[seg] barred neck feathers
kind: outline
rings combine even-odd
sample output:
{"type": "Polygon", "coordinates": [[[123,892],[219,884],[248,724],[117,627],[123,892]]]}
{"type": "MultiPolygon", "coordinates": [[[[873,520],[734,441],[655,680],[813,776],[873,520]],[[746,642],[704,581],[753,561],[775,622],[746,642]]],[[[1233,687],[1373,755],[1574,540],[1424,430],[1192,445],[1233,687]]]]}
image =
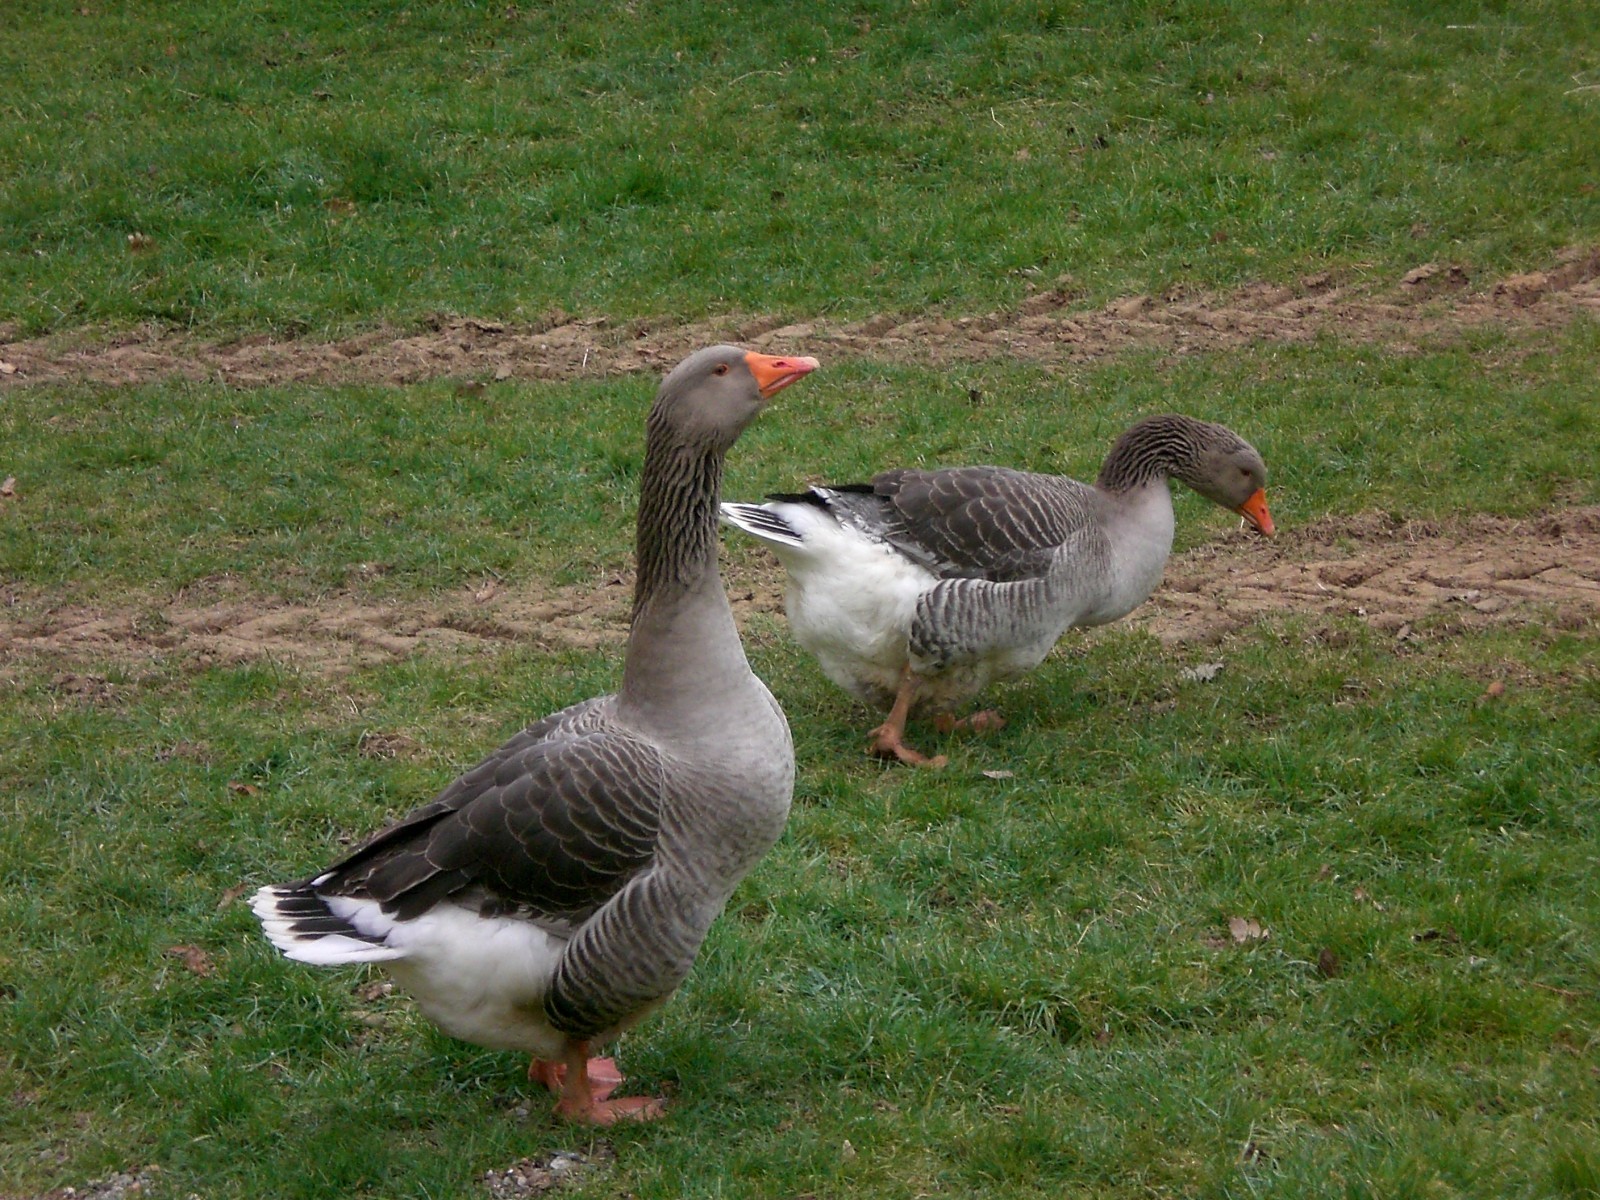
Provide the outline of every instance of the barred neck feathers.
{"type": "Polygon", "coordinates": [[[653,413],[642,478],[636,542],[637,568],[634,606],[619,698],[634,720],[667,737],[693,736],[691,731],[719,723],[720,703],[750,674],[719,572],[716,515],[724,447],[683,438],[676,430],[659,428],[653,413]]]}
{"type": "Polygon", "coordinates": [[[1207,462],[1219,455],[1233,454],[1248,447],[1246,443],[1224,427],[1177,414],[1168,414],[1144,419],[1127,430],[1117,441],[1105,459],[1097,480],[1097,487],[1115,493],[1127,492],[1170,477],[1195,486],[1207,462]]]}
{"type": "Polygon", "coordinates": [[[724,449],[714,444],[694,444],[669,426],[658,404],[647,419],[647,447],[642,475],[636,537],[637,572],[634,599],[634,622],[647,607],[684,595],[717,575],[717,506],[724,461],[724,449]]]}

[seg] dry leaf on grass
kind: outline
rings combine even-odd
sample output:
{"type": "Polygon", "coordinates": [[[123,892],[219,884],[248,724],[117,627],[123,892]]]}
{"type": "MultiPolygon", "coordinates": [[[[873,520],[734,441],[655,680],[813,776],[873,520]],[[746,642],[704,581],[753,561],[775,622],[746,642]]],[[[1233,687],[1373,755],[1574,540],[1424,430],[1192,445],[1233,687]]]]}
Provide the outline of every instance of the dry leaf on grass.
{"type": "Polygon", "coordinates": [[[220,910],[227,907],[244,895],[252,891],[252,884],[239,884],[225,890],[220,896],[216,906],[220,910]]]}
{"type": "Polygon", "coordinates": [[[194,974],[201,977],[209,977],[215,974],[215,969],[210,956],[204,949],[191,945],[178,945],[169,948],[164,952],[167,956],[181,959],[185,967],[194,974]]]}
{"type": "Polygon", "coordinates": [[[354,990],[354,994],[361,1000],[369,1003],[374,1002],[389,995],[393,992],[394,984],[388,980],[373,980],[357,985],[354,990]]]}
{"type": "Polygon", "coordinates": [[[1251,941],[1265,939],[1268,935],[1268,931],[1264,929],[1260,923],[1254,919],[1238,917],[1230,917],[1228,921],[1229,934],[1234,943],[1243,944],[1251,941]]]}
{"type": "Polygon", "coordinates": [[[2,481],[0,481],[0,497],[7,498],[13,498],[16,494],[16,480],[14,476],[8,476],[2,481]]]}
{"type": "Polygon", "coordinates": [[[1353,899],[1358,903],[1370,903],[1376,911],[1382,912],[1386,910],[1386,905],[1380,902],[1373,900],[1369,893],[1363,887],[1357,886],[1353,892],[1353,899]]]}
{"type": "Polygon", "coordinates": [[[228,791],[247,796],[255,796],[260,794],[261,790],[258,786],[238,781],[229,781],[226,786],[228,791]]]}
{"type": "Polygon", "coordinates": [[[17,373],[18,368],[12,363],[6,360],[0,359],[0,375],[11,375],[17,373]]]}
{"type": "Polygon", "coordinates": [[[1180,677],[1186,680],[1198,682],[1210,682],[1224,669],[1225,664],[1221,661],[1200,664],[1180,671],[1180,677]]]}

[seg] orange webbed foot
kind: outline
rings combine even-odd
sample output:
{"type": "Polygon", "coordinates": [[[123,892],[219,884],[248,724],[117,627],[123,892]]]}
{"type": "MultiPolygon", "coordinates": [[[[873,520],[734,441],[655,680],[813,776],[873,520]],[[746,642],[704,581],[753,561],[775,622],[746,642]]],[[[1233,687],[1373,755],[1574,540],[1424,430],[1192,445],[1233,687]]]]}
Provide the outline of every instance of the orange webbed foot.
{"type": "Polygon", "coordinates": [[[565,1100],[558,1103],[557,1112],[566,1120],[599,1126],[608,1126],[621,1121],[648,1121],[662,1118],[667,1110],[665,1097],[630,1096],[601,1100],[595,1099],[586,1107],[569,1107],[565,1100]]]}
{"type": "Polygon", "coordinates": [[[557,1115],[566,1120],[594,1125],[610,1125],[623,1120],[654,1120],[664,1115],[667,1101],[661,1097],[612,1097],[612,1092],[624,1081],[612,1058],[588,1058],[586,1041],[571,1042],[563,1062],[546,1064],[555,1069],[559,1079],[560,1095],[555,1108],[557,1115]]]}
{"type": "MultiPolygon", "coordinates": [[[[605,1101],[625,1080],[612,1057],[589,1059],[586,1064],[586,1070],[592,1096],[596,1101],[605,1101]]],[[[530,1080],[540,1083],[553,1093],[561,1094],[567,1066],[563,1063],[533,1058],[528,1073],[530,1080]]]]}
{"type": "Polygon", "coordinates": [[[612,1058],[592,1058],[588,1061],[587,1068],[593,1096],[598,1101],[606,1101],[625,1080],[612,1058]]]}
{"type": "Polygon", "coordinates": [[[553,1093],[560,1093],[565,1069],[561,1063],[535,1058],[529,1064],[528,1077],[531,1081],[541,1084],[553,1093]]]}
{"type": "Polygon", "coordinates": [[[905,744],[898,731],[884,724],[870,733],[869,753],[882,758],[894,758],[909,765],[937,769],[943,768],[948,761],[945,755],[927,756],[905,744]]]}

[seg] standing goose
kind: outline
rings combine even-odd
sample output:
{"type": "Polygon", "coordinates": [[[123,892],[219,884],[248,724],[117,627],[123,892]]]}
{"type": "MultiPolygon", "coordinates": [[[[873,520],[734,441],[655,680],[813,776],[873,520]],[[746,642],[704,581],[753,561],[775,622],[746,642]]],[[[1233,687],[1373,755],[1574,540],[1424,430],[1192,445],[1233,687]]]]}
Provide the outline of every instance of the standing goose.
{"type": "Polygon", "coordinates": [[[801,495],[772,495],[765,504],[723,503],[722,518],[768,545],[789,574],[786,609],[794,636],[835,683],[890,715],[872,734],[871,753],[916,765],[943,766],[944,757],[928,758],[903,742],[906,721],[914,706],[933,710],[939,728],[997,729],[1004,721],[991,710],[957,721],[949,710],[994,681],[1035,668],[1069,627],[1104,624],[1125,615],[1149,597],[1161,578],[1172,544],[1174,517],[1168,478],[1177,478],[1270,536],[1274,528],[1265,497],[1266,467],[1256,450],[1226,427],[1173,414],[1142,419],[1117,440],[1092,487],[1065,477],[992,467],[885,471],[866,484],[813,488],[801,495]]]}
{"type": "Polygon", "coordinates": [[[779,837],[790,807],[794,769],[792,745],[783,712],[747,664],[718,569],[717,503],[725,454],[769,398],[816,368],[815,358],[773,357],[721,345],[692,354],[665,377],[649,415],[636,535],[637,581],[620,690],[562,710],[528,727],[421,807],[330,868],[303,881],[261,888],[252,904],[270,940],[289,958],[318,965],[383,962],[430,1020],[463,1041],[533,1054],[529,1075],[559,1093],[558,1114],[596,1124],[661,1115],[665,1101],[649,1097],[609,1098],[621,1078],[612,1062],[589,1054],[665,1002],[686,976],[709,927],[739,881],[779,837]]]}

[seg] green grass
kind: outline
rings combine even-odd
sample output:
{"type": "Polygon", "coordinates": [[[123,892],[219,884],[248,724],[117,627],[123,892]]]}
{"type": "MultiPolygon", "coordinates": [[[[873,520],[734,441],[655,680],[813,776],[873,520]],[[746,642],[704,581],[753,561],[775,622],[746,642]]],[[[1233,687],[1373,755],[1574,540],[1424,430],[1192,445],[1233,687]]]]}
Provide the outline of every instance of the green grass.
{"type": "MultiPolygon", "coordinates": [[[[1229,664],[1209,685],[1179,678],[1195,656],[1128,631],[1077,644],[998,697],[1014,724],[990,740],[940,739],[953,764],[940,775],[880,767],[861,754],[867,720],[788,642],[780,617],[757,617],[748,644],[794,723],[800,767],[796,809],[784,841],[740,889],[681,996],[621,1048],[637,1086],[675,1091],[667,1122],[607,1134],[617,1158],[572,1189],[573,1196],[1584,1196],[1594,1181],[1600,1014],[1600,688],[1595,630],[1515,626],[1476,634],[1428,620],[1402,649],[1358,621],[1291,613],[1203,652],[1229,664]],[[1256,919],[1269,937],[1231,945],[1229,918],[1256,919]],[[1500,677],[1512,682],[1499,702],[1478,699],[1500,677]]],[[[596,1140],[552,1122],[516,1060],[439,1036],[399,997],[363,999],[364,974],[316,971],[279,960],[231,890],[312,869],[364,832],[413,806],[527,719],[614,685],[616,656],[512,647],[460,659],[430,654],[333,678],[283,665],[213,666],[179,657],[17,656],[6,670],[1,718],[0,1095],[0,1172],[26,1195],[155,1162],[160,1196],[474,1196],[482,1171],[596,1140]],[[389,762],[361,754],[366,732],[405,732],[418,752],[389,762]],[[213,973],[196,975],[171,948],[203,949],[213,973]]],[[[426,597],[484,576],[581,582],[626,565],[646,379],[496,386],[471,401],[446,388],[238,391],[181,383],[133,389],[31,388],[9,394],[3,434],[22,495],[0,513],[0,562],[24,614],[68,600],[137,608],[224,573],[244,595],[426,597]]],[[[1194,396],[1266,451],[1280,525],[1373,508],[1432,518],[1596,499],[1595,327],[1581,322],[1558,334],[1485,332],[1400,356],[1332,342],[1164,360],[1130,357],[1052,377],[997,363],[952,376],[862,361],[839,361],[782,398],[733,453],[729,494],[870,471],[893,445],[897,461],[1039,461],[1088,475],[1114,434],[1137,415],[1194,396]]],[[[1213,538],[1232,518],[1183,494],[1182,544],[1213,538]]]]}
{"type": "MultiPolygon", "coordinates": [[[[677,1092],[669,1121],[610,1134],[618,1160],[575,1196],[1002,1195],[1579,1195],[1594,1169],[1600,909],[1593,854],[1600,829],[1600,688],[1593,636],[1528,630],[1426,640],[1402,658],[1353,620],[1333,639],[1294,619],[1227,644],[1228,670],[1209,685],[1178,680],[1186,656],[1128,632],[1062,657],[1006,695],[1014,726],[988,742],[949,741],[952,766],[940,776],[879,767],[861,754],[864,717],[824,684],[769,618],[752,633],[753,655],[790,710],[802,765],[796,811],[785,840],[739,892],[681,997],[623,1048],[638,1084],[677,1092]],[[1529,679],[1495,704],[1475,700],[1508,660],[1529,679]],[[1256,918],[1270,936],[1250,945],[1225,945],[1229,916],[1256,918]]],[[[350,837],[405,809],[528,715],[594,692],[614,679],[615,663],[513,650],[468,664],[418,659],[333,682],[279,668],[149,668],[102,704],[61,694],[43,669],[8,688],[4,866],[1,1046],[8,1088],[29,1098],[0,1112],[6,1175],[26,1191],[155,1161],[165,1194],[469,1196],[480,1171],[592,1139],[512,1109],[526,1097],[518,1058],[459,1045],[431,1031],[399,997],[367,1002],[353,993],[364,974],[319,972],[279,961],[228,889],[315,866],[350,837]],[[419,730],[418,759],[374,762],[355,752],[363,730],[419,730]],[[183,944],[205,948],[216,973],[199,977],[165,952],[183,944]]]]}
{"type": "MultiPolygon", "coordinates": [[[[614,570],[630,552],[642,414],[651,384],[637,377],[599,382],[494,385],[469,399],[444,382],[404,389],[236,389],[180,382],[129,389],[59,388],[18,390],[0,412],[0,441],[23,498],[0,528],[0,572],[57,601],[170,591],[223,576],[297,600],[347,586],[388,596],[468,584],[491,574],[585,583],[614,570]]],[[[1397,356],[1380,347],[1266,345],[1233,353],[1166,360],[1134,356],[1053,375],[1033,366],[995,362],[948,372],[863,361],[834,360],[800,392],[785,395],[731,457],[726,494],[747,499],[814,479],[854,481],[893,463],[1001,462],[1092,478],[1115,437],[1140,416],[1177,407],[1230,424],[1258,445],[1270,465],[1273,509],[1288,524],[1375,507],[1429,520],[1469,508],[1514,514],[1596,497],[1600,409],[1593,374],[1600,329],[1582,322],[1559,334],[1511,336],[1491,328],[1423,352],[1397,356]]],[[[1193,544],[1231,522],[1229,516],[1182,490],[1179,546],[1193,544]]]]}
{"type": "Polygon", "coordinates": [[[1434,258],[1494,271],[1547,263],[1556,250],[1600,236],[1600,197],[1592,147],[1600,142],[1600,13],[1575,3],[1208,4],[1183,2],[1085,6],[1047,0],[940,0],[908,7],[873,0],[794,13],[788,5],[449,3],[62,4],[20,0],[0,50],[7,92],[0,106],[0,311],[28,332],[150,320],[216,329],[329,330],[450,310],[529,320],[555,309],[626,317],[745,312],[981,311],[1020,299],[1029,281],[1066,275],[1088,299],[1179,285],[1222,286],[1332,267],[1387,276],[1434,258]]]}
{"type": "MultiPolygon", "coordinates": [[[[985,741],[918,735],[953,761],[941,775],[882,767],[862,755],[867,716],[823,681],[774,616],[753,619],[747,644],[794,724],[800,769],[794,816],[780,845],[740,888],[679,998],[620,1048],[636,1087],[675,1092],[667,1121],[595,1136],[555,1124],[515,1058],[449,1041],[363,973],[314,971],[276,957],[235,890],[307,871],[423,799],[528,719],[614,685],[617,656],[514,645],[327,674],[285,663],[215,664],[163,652],[47,654],[0,641],[0,1194],[28,1198],[153,1164],[147,1196],[481,1198],[483,1170],[606,1141],[616,1155],[563,1194],[601,1198],[1578,1197],[1600,1195],[1600,682],[1597,628],[1535,612],[1487,631],[1426,618],[1402,644],[1354,619],[1290,612],[1202,649],[1228,668],[1204,685],[1179,675],[1197,656],[1127,629],[1078,640],[996,697],[1014,723],[985,741]],[[406,733],[416,752],[388,761],[361,752],[368,732],[406,733]],[[1256,920],[1268,937],[1234,945],[1232,917],[1256,920]]],[[[228,332],[332,332],[449,309],[496,317],[984,312],[1066,274],[1079,297],[1283,279],[1319,269],[1384,279],[1430,258],[1510,274],[1600,239],[1600,12],[1581,4],[856,3],[805,14],[778,4],[60,4],[21,0],[0,40],[0,324],[6,335],[154,321],[228,332]]],[[[627,569],[648,380],[595,381],[246,390],[204,383],[14,386],[0,394],[0,588],[7,630],[66,605],[157,620],[173,594],[426,602],[468,584],[592,585],[627,569]]],[[[729,460],[730,497],[913,463],[1002,462],[1091,476],[1114,436],[1140,415],[1177,408],[1233,425],[1266,454],[1280,527],[1372,509],[1436,521],[1600,501],[1600,329],[1581,316],[1564,328],[1478,328],[1391,345],[1338,339],[1047,367],[1001,360],[941,369],[842,357],[780,399],[729,460]]],[[[1235,519],[1180,492],[1179,548],[1210,541],[1235,519]]]]}

